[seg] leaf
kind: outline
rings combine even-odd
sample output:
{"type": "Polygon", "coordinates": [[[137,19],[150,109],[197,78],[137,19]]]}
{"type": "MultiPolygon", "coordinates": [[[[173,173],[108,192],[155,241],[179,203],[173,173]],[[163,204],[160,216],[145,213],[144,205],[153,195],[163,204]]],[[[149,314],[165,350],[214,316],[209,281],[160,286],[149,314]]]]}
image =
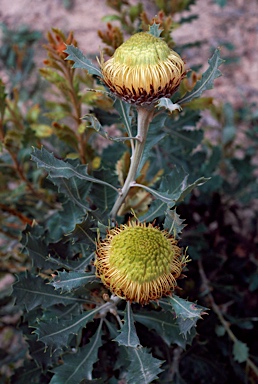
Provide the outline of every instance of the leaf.
{"type": "Polygon", "coordinates": [[[73,177],[69,179],[64,178],[60,177],[61,178],[56,178],[52,179],[53,182],[58,188],[59,193],[62,193],[67,197],[76,205],[85,212],[86,211],[90,211],[90,209],[87,202],[86,201],[86,197],[88,196],[92,183],[90,182],[86,182],[85,180],[81,180],[73,177]]]}
{"type": "Polygon", "coordinates": [[[150,384],[153,380],[158,379],[158,374],[163,371],[160,367],[163,361],[159,360],[155,358],[149,353],[148,353],[146,348],[142,348],[138,349],[134,348],[129,348],[128,350],[129,356],[131,363],[127,372],[126,376],[127,380],[127,384],[150,384]]]}
{"type": "Polygon", "coordinates": [[[87,174],[87,167],[84,165],[78,165],[75,167],[68,163],[58,159],[54,157],[54,155],[50,153],[43,148],[40,150],[36,148],[33,148],[33,153],[31,156],[32,160],[36,162],[39,168],[44,168],[48,173],[50,178],[53,179],[58,178],[62,178],[69,179],[73,177],[77,177],[78,179],[90,181],[90,182],[105,185],[113,189],[117,192],[117,190],[114,186],[109,184],[104,181],[96,179],[92,177],[87,174]]]}
{"type": "Polygon", "coordinates": [[[95,116],[91,114],[87,114],[81,119],[88,121],[91,125],[91,127],[97,131],[101,136],[109,140],[114,141],[119,141],[117,142],[123,141],[124,143],[124,141],[132,139],[133,138],[125,137],[115,137],[109,136],[108,132],[106,131],[95,116]]]}
{"type": "Polygon", "coordinates": [[[211,59],[208,60],[209,66],[209,67],[202,76],[202,78],[198,81],[197,82],[193,89],[185,96],[176,103],[181,104],[185,104],[195,98],[200,97],[201,94],[206,90],[212,89],[213,87],[213,83],[215,79],[221,76],[221,72],[217,68],[225,61],[220,58],[220,50],[216,49],[211,59]]]}
{"type": "Polygon", "coordinates": [[[94,336],[91,338],[89,343],[81,348],[79,348],[77,352],[73,354],[71,353],[63,356],[63,364],[56,368],[51,371],[55,373],[50,382],[50,384],[76,384],[80,383],[84,379],[91,380],[92,376],[93,366],[98,360],[98,349],[102,346],[101,333],[101,327],[102,323],[101,322],[94,336]]]}
{"type": "Polygon", "coordinates": [[[147,138],[144,148],[143,152],[138,168],[136,178],[139,176],[142,169],[147,160],[150,155],[151,149],[167,135],[163,133],[164,134],[156,135],[158,134],[152,135],[148,135],[147,138]]]}
{"type": "Polygon", "coordinates": [[[155,330],[159,336],[163,339],[168,346],[172,344],[176,344],[181,347],[185,348],[188,341],[183,336],[180,329],[174,314],[170,312],[146,311],[142,310],[134,314],[134,317],[137,322],[139,322],[147,327],[151,330],[155,330]]]}
{"type": "Polygon", "coordinates": [[[180,111],[178,112],[182,111],[182,107],[177,103],[173,103],[169,98],[163,97],[161,98],[160,98],[156,105],[157,108],[164,108],[168,110],[171,113],[176,110],[180,111]]]}
{"type": "Polygon", "coordinates": [[[56,212],[47,220],[48,232],[48,239],[53,242],[57,242],[61,240],[65,235],[67,236],[74,231],[77,225],[81,224],[85,221],[85,211],[77,205],[75,205],[72,201],[68,201],[62,204],[62,210],[56,212]]]}
{"type": "Polygon", "coordinates": [[[37,238],[34,236],[29,232],[30,233],[25,233],[23,239],[23,243],[28,251],[30,259],[31,259],[32,263],[32,265],[38,268],[46,269],[50,268],[51,269],[55,268],[55,266],[49,259],[49,253],[48,248],[43,239],[44,238],[37,238]]]}
{"type": "Polygon", "coordinates": [[[176,314],[176,316],[180,316],[183,318],[188,318],[192,319],[196,318],[200,319],[202,314],[204,314],[207,309],[207,308],[198,305],[194,303],[190,302],[175,295],[171,296],[168,296],[167,299],[168,301],[172,306],[176,314]]]}
{"type": "Polygon", "coordinates": [[[140,221],[143,222],[150,222],[159,217],[164,215],[167,208],[167,204],[164,202],[160,200],[154,200],[151,205],[147,213],[140,217],[139,218],[140,221]]]}
{"type": "Polygon", "coordinates": [[[160,184],[159,188],[156,190],[147,186],[136,183],[132,183],[132,186],[136,186],[141,187],[149,192],[156,198],[167,204],[170,209],[178,202],[182,201],[186,196],[188,194],[197,186],[202,184],[209,179],[203,177],[198,179],[192,184],[187,186],[187,179],[188,175],[187,175],[182,167],[178,167],[169,174],[163,177],[160,184]]]}
{"type": "Polygon", "coordinates": [[[96,234],[94,233],[92,229],[95,223],[89,215],[87,215],[84,220],[80,223],[77,223],[75,227],[72,232],[71,232],[66,235],[73,239],[73,242],[78,242],[86,244],[91,248],[94,247],[95,250],[95,248],[96,234]]]}
{"type": "Polygon", "coordinates": [[[124,316],[124,324],[119,335],[114,339],[119,345],[122,345],[127,347],[138,348],[141,346],[140,343],[139,338],[138,338],[134,324],[134,320],[131,308],[130,302],[127,302],[127,304],[124,316]]]}
{"type": "Polygon", "coordinates": [[[50,283],[51,285],[55,287],[55,289],[61,289],[61,292],[70,292],[73,290],[92,282],[97,280],[95,274],[84,272],[79,272],[75,271],[69,272],[63,271],[65,272],[58,272],[58,275],[54,277],[54,278],[50,283]]]}
{"type": "Polygon", "coordinates": [[[177,235],[181,234],[183,229],[183,228],[187,225],[182,223],[186,220],[179,218],[181,217],[177,214],[176,209],[171,210],[171,209],[165,212],[166,217],[163,226],[164,229],[174,236],[174,238],[178,238],[179,236],[177,235]]]}
{"type": "Polygon", "coordinates": [[[67,49],[63,51],[68,54],[68,56],[65,60],[70,60],[74,62],[73,68],[78,68],[85,69],[87,70],[89,74],[96,75],[102,78],[103,77],[101,72],[100,69],[95,66],[90,60],[86,58],[80,50],[76,47],[72,45],[67,45],[67,49]]]}
{"type": "Polygon", "coordinates": [[[131,129],[132,116],[130,114],[131,106],[130,104],[125,102],[118,98],[117,98],[114,103],[114,108],[117,110],[124,125],[127,133],[129,137],[133,137],[133,135],[131,129]]]}
{"type": "Polygon", "coordinates": [[[86,311],[79,315],[69,320],[62,320],[49,322],[45,322],[41,321],[34,332],[38,335],[38,340],[42,341],[43,343],[53,351],[60,349],[67,346],[71,334],[77,334],[85,327],[88,322],[92,321],[95,315],[101,310],[101,306],[95,308],[92,310],[86,311]]]}
{"type": "Polygon", "coordinates": [[[161,28],[159,29],[160,24],[156,24],[156,22],[155,22],[150,26],[149,27],[149,32],[147,32],[155,37],[160,37],[161,32],[162,34],[163,29],[161,28]]]}
{"type": "Polygon", "coordinates": [[[62,304],[66,305],[78,302],[83,302],[85,300],[74,297],[70,295],[62,295],[51,286],[47,284],[41,277],[36,277],[27,272],[18,276],[19,280],[14,284],[13,289],[13,295],[16,300],[16,304],[20,306],[25,306],[26,310],[29,311],[39,306],[46,308],[56,304],[62,304]]]}
{"type": "Polygon", "coordinates": [[[233,352],[234,360],[238,362],[238,363],[242,363],[247,361],[249,354],[249,350],[248,346],[244,343],[238,340],[237,339],[234,343],[233,348],[233,352]]]}
{"type": "Polygon", "coordinates": [[[171,304],[172,310],[176,315],[177,323],[179,327],[180,331],[185,338],[189,332],[191,332],[192,328],[196,326],[197,321],[202,318],[202,315],[205,314],[207,309],[194,303],[190,302],[179,297],[175,295],[169,296],[162,300],[164,300],[171,304]]]}
{"type": "Polygon", "coordinates": [[[99,184],[94,184],[91,191],[90,196],[95,204],[98,208],[98,209],[102,214],[107,213],[111,210],[115,201],[118,192],[116,188],[112,189],[109,188],[109,185],[119,184],[118,183],[117,177],[112,170],[102,168],[102,169],[94,172],[94,175],[98,176],[99,179],[103,180],[103,183],[99,184]]]}

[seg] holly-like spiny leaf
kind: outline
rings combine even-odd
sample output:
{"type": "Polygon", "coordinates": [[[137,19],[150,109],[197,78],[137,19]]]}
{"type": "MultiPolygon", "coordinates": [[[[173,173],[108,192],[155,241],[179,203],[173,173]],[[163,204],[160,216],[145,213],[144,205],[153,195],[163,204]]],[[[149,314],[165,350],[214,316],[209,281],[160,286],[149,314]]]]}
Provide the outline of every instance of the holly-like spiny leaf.
{"type": "Polygon", "coordinates": [[[38,335],[38,339],[44,343],[48,347],[53,351],[60,349],[67,346],[71,334],[77,334],[85,327],[87,323],[93,320],[95,315],[101,310],[101,306],[88,311],[86,311],[79,315],[69,320],[62,320],[58,321],[46,322],[41,321],[34,332],[38,335]]]}
{"type": "Polygon", "coordinates": [[[162,372],[162,369],[160,369],[161,364],[164,362],[155,358],[148,352],[146,348],[139,348],[141,349],[133,348],[128,348],[128,352],[131,363],[128,369],[126,376],[127,380],[127,384],[150,384],[153,380],[158,379],[158,374],[162,372]]]}
{"type": "Polygon", "coordinates": [[[97,67],[86,57],[84,55],[78,48],[72,45],[67,45],[66,50],[63,51],[68,54],[68,56],[65,60],[70,60],[74,62],[73,67],[74,68],[78,68],[85,69],[87,70],[89,74],[96,75],[102,78],[103,77],[101,72],[99,68],[97,67]]]}
{"type": "Polygon", "coordinates": [[[180,216],[177,214],[176,209],[170,210],[172,209],[168,209],[165,213],[166,216],[163,227],[166,230],[176,238],[178,238],[186,224],[183,224],[184,220],[185,221],[184,219],[180,219],[180,216]]]}
{"type": "Polygon", "coordinates": [[[74,271],[68,272],[64,271],[62,272],[58,272],[58,276],[57,274],[50,283],[51,285],[55,287],[55,289],[61,289],[61,292],[70,292],[73,290],[86,285],[94,281],[96,281],[96,277],[95,274],[91,273],[74,271]]]}
{"type": "Polygon", "coordinates": [[[156,22],[155,22],[150,26],[149,27],[149,32],[147,32],[155,37],[160,37],[161,34],[163,30],[162,28],[159,28],[160,24],[156,24],[156,22]]]}
{"type": "Polygon", "coordinates": [[[96,332],[88,344],[78,349],[77,353],[71,353],[63,356],[63,364],[56,368],[51,371],[55,373],[50,382],[50,384],[76,384],[80,383],[84,379],[91,380],[92,376],[92,372],[94,363],[98,360],[98,350],[102,344],[101,335],[101,331],[102,321],[100,324],[96,332]]]}
{"type": "Polygon", "coordinates": [[[221,76],[221,71],[217,68],[225,61],[220,58],[220,50],[216,49],[211,59],[208,60],[209,66],[209,67],[202,76],[202,78],[198,81],[194,87],[188,94],[178,101],[176,102],[181,105],[185,104],[198,97],[206,90],[212,89],[213,87],[213,83],[215,79],[221,76]]]}
{"type": "Polygon", "coordinates": [[[197,321],[203,317],[201,316],[205,314],[207,309],[194,303],[190,302],[175,295],[169,296],[160,300],[159,303],[161,307],[172,312],[176,317],[176,321],[179,327],[180,332],[184,338],[188,338],[188,334],[191,334],[196,325],[197,321]]]}
{"type": "Polygon", "coordinates": [[[39,306],[43,308],[47,308],[56,304],[61,304],[66,305],[78,302],[84,302],[84,299],[77,298],[71,295],[62,295],[57,291],[50,285],[40,277],[33,276],[28,271],[27,273],[23,273],[18,276],[18,281],[14,284],[13,289],[13,295],[16,300],[16,304],[20,306],[25,306],[26,310],[29,311],[39,306]]]}
{"type": "Polygon", "coordinates": [[[151,330],[155,330],[160,337],[165,341],[167,345],[176,344],[181,347],[185,349],[187,343],[190,343],[195,334],[190,336],[186,339],[182,334],[176,318],[175,319],[175,315],[169,312],[147,311],[142,310],[133,314],[136,321],[144,325],[151,330]]]}
{"type": "Polygon", "coordinates": [[[130,302],[127,302],[126,311],[125,309],[124,318],[124,324],[119,335],[114,339],[119,345],[122,345],[128,347],[138,348],[141,346],[140,343],[139,339],[137,335],[134,323],[134,319],[131,307],[130,302]]]}
{"type": "Polygon", "coordinates": [[[102,180],[95,178],[87,174],[87,167],[84,165],[78,165],[75,167],[69,163],[59,159],[55,158],[54,155],[43,148],[41,150],[34,148],[31,156],[32,160],[36,162],[39,168],[44,168],[48,173],[50,179],[60,178],[64,178],[69,179],[73,177],[83,180],[89,181],[93,183],[101,184],[109,187],[117,192],[117,189],[113,185],[109,184],[102,180]]]}

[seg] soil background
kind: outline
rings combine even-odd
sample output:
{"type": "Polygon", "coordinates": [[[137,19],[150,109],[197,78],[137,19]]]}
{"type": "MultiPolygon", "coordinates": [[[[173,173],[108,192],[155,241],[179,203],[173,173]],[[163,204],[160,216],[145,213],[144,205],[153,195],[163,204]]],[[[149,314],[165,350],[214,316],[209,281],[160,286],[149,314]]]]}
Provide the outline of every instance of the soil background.
{"type": "MultiPolygon", "coordinates": [[[[236,108],[246,102],[258,102],[258,0],[228,0],[226,6],[220,7],[212,0],[196,0],[196,5],[192,6],[190,10],[179,15],[186,17],[193,14],[199,15],[197,19],[190,23],[184,24],[173,32],[173,38],[177,44],[192,43],[200,40],[205,42],[200,48],[187,51],[185,59],[189,68],[194,64],[207,64],[208,59],[216,47],[221,46],[221,56],[227,60],[221,67],[224,76],[216,80],[216,88],[210,92],[216,99],[233,103],[236,108]],[[233,49],[227,49],[229,43],[233,49]]],[[[105,23],[100,19],[104,16],[115,12],[107,6],[105,0],[0,0],[0,22],[5,24],[10,28],[15,29],[22,25],[26,25],[42,32],[44,37],[52,27],[58,28],[66,32],[73,31],[81,49],[86,54],[98,54],[101,47],[101,42],[97,34],[98,29],[105,30],[105,23]],[[68,9],[64,5],[71,5],[68,9]]],[[[152,0],[143,0],[150,18],[155,16],[155,8],[152,0]]],[[[37,63],[41,67],[45,53],[39,45],[37,51],[37,63]]],[[[136,4],[138,0],[130,0],[130,4],[136,4]]]]}

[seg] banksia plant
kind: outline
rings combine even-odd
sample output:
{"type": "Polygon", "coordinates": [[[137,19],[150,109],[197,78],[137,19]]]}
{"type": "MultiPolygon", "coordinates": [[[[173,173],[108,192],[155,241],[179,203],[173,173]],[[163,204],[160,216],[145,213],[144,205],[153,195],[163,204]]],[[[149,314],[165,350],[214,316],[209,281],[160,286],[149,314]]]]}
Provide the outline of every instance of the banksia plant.
{"type": "Polygon", "coordinates": [[[98,242],[97,246],[95,266],[97,275],[99,276],[106,287],[114,294],[131,302],[136,302],[142,304],[148,304],[149,301],[158,299],[165,295],[169,295],[175,288],[177,284],[177,280],[180,276],[187,259],[182,253],[175,239],[165,231],[161,231],[158,227],[139,222],[129,222],[129,224],[111,229],[104,240],[98,242]]]}
{"type": "Polygon", "coordinates": [[[101,68],[104,82],[112,92],[126,101],[138,105],[149,105],[156,101],[162,97],[171,97],[178,87],[182,79],[185,75],[185,67],[184,62],[180,56],[174,51],[170,49],[165,41],[146,32],[141,32],[134,35],[121,45],[115,52],[112,58],[105,62],[102,57],[101,68]]]}

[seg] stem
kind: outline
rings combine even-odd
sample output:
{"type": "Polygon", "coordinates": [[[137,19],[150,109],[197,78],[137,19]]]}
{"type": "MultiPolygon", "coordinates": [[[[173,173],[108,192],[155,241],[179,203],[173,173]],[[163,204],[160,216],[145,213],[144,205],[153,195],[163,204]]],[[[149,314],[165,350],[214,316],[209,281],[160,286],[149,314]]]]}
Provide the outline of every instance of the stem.
{"type": "Polygon", "coordinates": [[[148,110],[142,107],[138,107],[138,115],[137,130],[136,141],[134,149],[132,152],[131,161],[129,171],[127,177],[118,197],[111,211],[111,219],[115,222],[115,218],[127,195],[133,182],[134,182],[137,174],[138,169],[142,156],[147,136],[149,125],[153,117],[154,113],[154,109],[148,110]]]}
{"type": "MultiPolygon", "coordinates": [[[[230,328],[230,325],[228,321],[226,321],[219,307],[216,303],[212,294],[211,293],[211,289],[209,281],[205,273],[202,262],[200,259],[198,261],[199,271],[201,278],[203,287],[210,302],[212,308],[218,317],[221,323],[224,327],[229,337],[233,342],[234,343],[238,341],[238,340],[230,328]]],[[[258,367],[254,364],[250,358],[247,358],[246,363],[252,370],[254,374],[258,377],[258,367]]]]}

